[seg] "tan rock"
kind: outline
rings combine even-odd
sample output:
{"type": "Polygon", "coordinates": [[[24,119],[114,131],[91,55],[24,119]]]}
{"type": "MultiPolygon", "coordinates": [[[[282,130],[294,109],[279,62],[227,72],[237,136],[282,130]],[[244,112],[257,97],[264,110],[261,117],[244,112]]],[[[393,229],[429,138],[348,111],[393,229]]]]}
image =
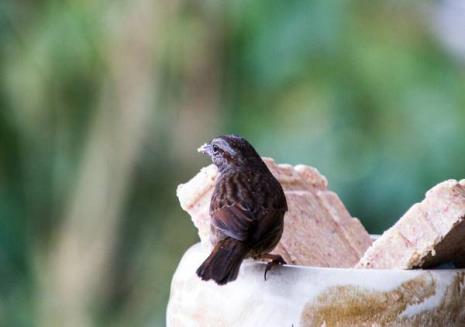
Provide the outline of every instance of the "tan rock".
{"type": "MultiPolygon", "coordinates": [[[[273,253],[279,253],[289,263],[295,264],[328,267],[350,267],[356,264],[371,243],[371,238],[358,219],[352,218],[339,198],[335,193],[328,190],[327,180],[314,168],[302,165],[293,166],[285,164],[277,164],[271,159],[263,159],[270,170],[282,185],[287,199],[289,210],[285,216],[285,226],[282,238],[273,253]]],[[[210,225],[209,206],[217,175],[216,166],[211,165],[204,168],[186,184],[179,185],[177,193],[182,208],[190,214],[193,222],[197,228],[202,244],[209,244],[210,225]]]]}
{"type": "Polygon", "coordinates": [[[424,268],[451,261],[461,264],[464,260],[462,251],[465,247],[465,181],[448,180],[437,185],[427,192],[423,201],[414,205],[401,217],[397,223],[383,234],[367,251],[356,267],[364,268],[399,269],[424,268]]]}

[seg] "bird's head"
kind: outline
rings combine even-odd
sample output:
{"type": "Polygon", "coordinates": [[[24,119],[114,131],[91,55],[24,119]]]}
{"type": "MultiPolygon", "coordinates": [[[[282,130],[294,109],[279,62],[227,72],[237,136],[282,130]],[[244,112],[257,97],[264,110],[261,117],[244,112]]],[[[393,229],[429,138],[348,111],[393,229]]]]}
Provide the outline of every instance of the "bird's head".
{"type": "Polygon", "coordinates": [[[261,164],[263,163],[259,155],[250,143],[244,138],[234,135],[225,135],[214,138],[212,141],[201,146],[198,151],[211,157],[213,163],[222,171],[233,167],[237,168],[246,167],[249,165],[261,164]]]}

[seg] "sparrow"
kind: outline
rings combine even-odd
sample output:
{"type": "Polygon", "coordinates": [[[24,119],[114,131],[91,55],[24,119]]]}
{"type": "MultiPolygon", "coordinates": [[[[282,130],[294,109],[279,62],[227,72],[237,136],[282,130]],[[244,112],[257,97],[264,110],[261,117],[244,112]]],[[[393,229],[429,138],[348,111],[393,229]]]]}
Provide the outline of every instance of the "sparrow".
{"type": "Polygon", "coordinates": [[[270,254],[280,240],[283,232],[284,224],[284,216],[288,208],[286,198],[279,181],[274,177],[252,145],[244,138],[233,135],[225,135],[214,138],[211,142],[200,147],[198,151],[209,156],[218,169],[219,173],[212,196],[209,211],[211,218],[211,234],[210,239],[214,247],[211,253],[196,271],[197,275],[203,280],[213,280],[220,285],[233,281],[237,278],[241,264],[245,258],[262,259],[269,260],[265,270],[265,281],[267,272],[273,265],[286,263],[281,256],[270,254]]]}

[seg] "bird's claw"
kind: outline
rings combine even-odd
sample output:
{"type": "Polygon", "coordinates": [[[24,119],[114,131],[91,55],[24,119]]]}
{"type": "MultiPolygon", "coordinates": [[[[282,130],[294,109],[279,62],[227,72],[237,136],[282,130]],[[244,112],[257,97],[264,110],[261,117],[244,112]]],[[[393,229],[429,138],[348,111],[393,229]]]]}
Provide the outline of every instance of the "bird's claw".
{"type": "Polygon", "coordinates": [[[266,282],[267,278],[267,272],[274,266],[278,265],[282,265],[286,264],[285,260],[279,255],[273,255],[273,257],[271,257],[271,261],[267,263],[264,274],[264,279],[266,282]]]}

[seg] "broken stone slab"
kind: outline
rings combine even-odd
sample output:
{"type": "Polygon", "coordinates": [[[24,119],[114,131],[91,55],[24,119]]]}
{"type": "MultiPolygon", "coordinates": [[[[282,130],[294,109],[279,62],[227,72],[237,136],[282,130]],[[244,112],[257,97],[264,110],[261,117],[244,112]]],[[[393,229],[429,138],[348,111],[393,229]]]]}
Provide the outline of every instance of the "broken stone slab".
{"type": "Polygon", "coordinates": [[[465,181],[447,180],[437,185],[428,191],[423,201],[414,205],[399,219],[397,223],[376,240],[363,256],[357,266],[361,268],[398,269],[426,268],[433,267],[441,263],[452,262],[459,267],[464,267],[465,259],[465,181]]]}
{"type": "MultiPolygon", "coordinates": [[[[287,164],[276,164],[271,158],[263,158],[266,165],[282,185],[288,204],[289,209],[284,218],[285,226],[281,240],[273,252],[282,256],[287,263],[312,266],[329,267],[351,267],[356,264],[372,242],[368,233],[358,219],[352,217],[347,210],[337,194],[329,190],[327,180],[315,168],[303,165],[292,166],[287,164]]],[[[177,194],[182,208],[189,213],[204,245],[209,246],[210,224],[209,206],[218,172],[214,164],[204,168],[188,182],[178,186],[177,194]]]]}

